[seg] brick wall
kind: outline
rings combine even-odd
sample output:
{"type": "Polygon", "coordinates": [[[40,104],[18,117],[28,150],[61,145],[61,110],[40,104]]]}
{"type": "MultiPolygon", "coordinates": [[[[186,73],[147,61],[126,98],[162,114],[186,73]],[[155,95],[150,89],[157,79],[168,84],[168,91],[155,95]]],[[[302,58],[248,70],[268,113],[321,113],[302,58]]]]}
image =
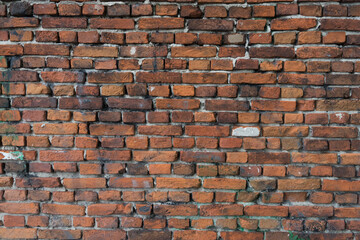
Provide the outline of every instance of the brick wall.
{"type": "Polygon", "coordinates": [[[344,240],[360,239],[359,175],[360,143],[358,128],[360,121],[360,60],[360,7],[358,0],[209,0],[134,1],[88,0],[68,1],[54,0],[10,1],[0,1],[0,122],[1,145],[0,150],[0,238],[112,239],[239,240],[272,240],[295,239],[295,234],[304,239],[344,240]]]}

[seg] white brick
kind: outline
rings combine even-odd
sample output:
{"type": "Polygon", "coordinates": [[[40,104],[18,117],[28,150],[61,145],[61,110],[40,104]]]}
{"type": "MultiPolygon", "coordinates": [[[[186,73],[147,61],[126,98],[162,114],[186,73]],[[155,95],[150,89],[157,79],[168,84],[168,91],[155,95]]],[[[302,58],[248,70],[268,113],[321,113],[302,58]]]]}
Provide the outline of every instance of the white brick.
{"type": "Polygon", "coordinates": [[[240,127],[233,129],[232,134],[234,136],[244,136],[249,137],[254,136],[258,136],[260,135],[260,131],[259,128],[255,127],[240,127]]]}

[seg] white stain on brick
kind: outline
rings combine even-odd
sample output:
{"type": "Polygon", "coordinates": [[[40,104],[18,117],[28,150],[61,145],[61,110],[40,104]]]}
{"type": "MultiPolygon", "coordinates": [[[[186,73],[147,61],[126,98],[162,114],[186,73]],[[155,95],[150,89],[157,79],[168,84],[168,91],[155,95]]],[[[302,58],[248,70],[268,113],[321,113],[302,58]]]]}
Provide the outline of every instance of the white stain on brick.
{"type": "Polygon", "coordinates": [[[130,50],[130,54],[133,55],[136,53],[136,48],[134,47],[133,46],[130,50]]]}
{"type": "Polygon", "coordinates": [[[102,10],[102,7],[99,5],[95,5],[94,9],[100,11],[98,10],[102,10]]]}
{"type": "Polygon", "coordinates": [[[238,127],[240,128],[233,129],[232,134],[234,136],[259,136],[260,134],[260,130],[258,128],[254,127],[238,127]]]}
{"type": "Polygon", "coordinates": [[[22,160],[24,156],[23,155],[22,153],[17,151],[13,152],[6,152],[0,151],[0,159],[17,159],[21,159],[22,160]],[[1,154],[3,157],[1,158],[1,154]]]}
{"type": "Polygon", "coordinates": [[[145,181],[144,184],[144,188],[150,188],[151,186],[149,181],[145,181]]]}
{"type": "Polygon", "coordinates": [[[335,114],[338,119],[341,120],[342,120],[343,116],[343,114],[342,113],[339,113],[335,114]]]}
{"type": "Polygon", "coordinates": [[[136,180],[131,180],[132,182],[132,187],[136,188],[138,185],[136,180]]]}

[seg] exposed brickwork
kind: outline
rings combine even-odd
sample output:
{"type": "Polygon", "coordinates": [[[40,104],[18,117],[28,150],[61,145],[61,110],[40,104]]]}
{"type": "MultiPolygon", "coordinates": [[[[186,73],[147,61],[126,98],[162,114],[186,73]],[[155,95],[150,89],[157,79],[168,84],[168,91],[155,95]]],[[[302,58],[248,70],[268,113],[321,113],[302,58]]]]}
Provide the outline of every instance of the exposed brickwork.
{"type": "Polygon", "coordinates": [[[360,140],[359,136],[360,110],[360,7],[358,0],[159,0],[152,1],[72,0],[52,0],[16,1],[0,0],[0,162],[0,239],[24,238],[60,239],[197,240],[278,240],[289,239],[289,232],[304,239],[360,239],[360,209],[359,205],[360,179],[360,140]]]}

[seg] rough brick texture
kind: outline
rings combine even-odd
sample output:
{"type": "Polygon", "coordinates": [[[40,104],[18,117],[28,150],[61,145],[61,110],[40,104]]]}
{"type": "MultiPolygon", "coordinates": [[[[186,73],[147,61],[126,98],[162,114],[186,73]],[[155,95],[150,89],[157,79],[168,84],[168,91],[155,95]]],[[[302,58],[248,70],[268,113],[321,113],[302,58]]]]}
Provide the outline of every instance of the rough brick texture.
{"type": "Polygon", "coordinates": [[[37,239],[220,240],[279,240],[288,239],[341,240],[360,239],[360,140],[358,126],[360,122],[360,0],[131,0],[125,1],[99,0],[2,0],[0,7],[0,239],[37,239]]]}

